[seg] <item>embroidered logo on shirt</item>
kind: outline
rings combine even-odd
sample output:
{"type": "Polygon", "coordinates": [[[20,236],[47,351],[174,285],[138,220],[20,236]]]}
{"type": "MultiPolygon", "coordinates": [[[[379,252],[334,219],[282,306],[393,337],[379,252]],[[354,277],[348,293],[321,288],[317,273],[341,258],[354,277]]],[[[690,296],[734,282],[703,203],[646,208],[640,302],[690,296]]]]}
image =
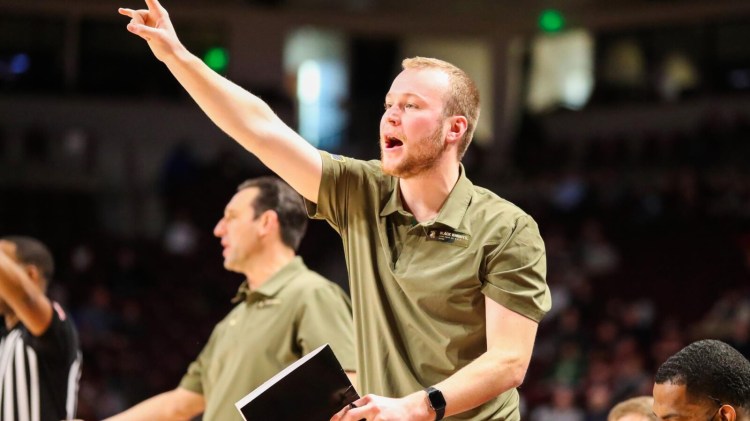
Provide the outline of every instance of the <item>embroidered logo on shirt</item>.
{"type": "Polygon", "coordinates": [[[428,231],[427,236],[427,241],[437,241],[451,244],[466,248],[469,244],[470,239],[470,235],[458,232],[442,230],[441,229],[433,228],[428,231]]]}
{"type": "Polygon", "coordinates": [[[273,298],[269,298],[258,302],[257,306],[260,309],[276,305],[281,304],[281,300],[279,299],[273,298]]]}
{"type": "Polygon", "coordinates": [[[330,154],[329,152],[329,156],[335,161],[341,162],[345,162],[345,157],[341,155],[335,154],[330,154]]]}

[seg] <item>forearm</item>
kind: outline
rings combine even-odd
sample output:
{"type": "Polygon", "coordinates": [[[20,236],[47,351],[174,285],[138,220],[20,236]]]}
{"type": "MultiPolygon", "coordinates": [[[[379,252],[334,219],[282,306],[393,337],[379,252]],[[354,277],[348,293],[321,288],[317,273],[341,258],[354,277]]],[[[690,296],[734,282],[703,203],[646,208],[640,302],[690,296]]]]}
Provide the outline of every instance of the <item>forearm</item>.
{"type": "Polygon", "coordinates": [[[0,250],[0,298],[12,305],[15,303],[25,301],[30,294],[29,288],[25,285],[31,281],[23,279],[27,276],[18,265],[9,257],[0,250]]]}
{"type": "MultiPolygon", "coordinates": [[[[484,354],[448,378],[434,386],[443,393],[446,403],[444,416],[454,415],[467,411],[480,405],[521,383],[529,360],[520,353],[516,357],[510,352],[495,350],[484,354]]],[[[364,418],[371,419],[370,416],[380,415],[385,419],[394,419],[416,421],[433,421],[436,415],[429,405],[425,391],[418,391],[399,399],[367,395],[356,401],[357,409],[343,408],[331,421],[354,421],[364,418]]]]}
{"type": "Polygon", "coordinates": [[[284,123],[262,99],[213,71],[197,57],[181,47],[164,62],[175,77],[210,119],[221,129],[246,149],[255,155],[267,166],[284,179],[306,198],[316,202],[322,167],[317,149],[298,135],[294,130],[284,123]]]}
{"type": "MultiPolygon", "coordinates": [[[[525,375],[530,360],[526,356],[511,351],[501,350],[494,350],[485,353],[453,375],[434,386],[442,392],[446,400],[446,416],[461,413],[472,409],[521,384],[525,375]]],[[[420,392],[423,396],[425,392],[420,392]]]]}
{"type": "Polygon", "coordinates": [[[538,323],[500,305],[491,299],[485,298],[487,325],[487,351],[458,371],[435,386],[443,395],[446,401],[446,414],[451,415],[467,411],[484,403],[506,391],[518,386],[522,383],[529,365],[534,345],[538,323]]]}
{"type": "Polygon", "coordinates": [[[163,60],[172,74],[194,100],[213,122],[248,149],[254,150],[265,137],[264,131],[269,131],[268,127],[283,124],[268,106],[261,99],[210,69],[204,62],[180,45],[173,53],[163,60]]]}
{"type": "Polygon", "coordinates": [[[202,396],[195,394],[198,397],[185,400],[181,395],[187,392],[178,389],[160,394],[146,400],[121,413],[106,419],[105,421],[178,421],[189,420],[203,412],[202,396]]]}
{"type": "Polygon", "coordinates": [[[33,335],[41,335],[48,327],[52,318],[52,306],[40,286],[36,285],[24,270],[6,254],[0,251],[0,297],[13,311],[18,318],[33,335]]]}
{"type": "Polygon", "coordinates": [[[131,18],[128,30],[146,40],[156,58],[163,62],[178,81],[214,123],[236,141],[255,155],[267,166],[307,199],[316,201],[322,173],[322,161],[317,149],[303,139],[279,118],[263,100],[215,72],[183,46],[175,32],[167,11],[155,0],[146,0],[147,8],[136,10],[125,8],[118,9],[118,13],[131,18]]]}

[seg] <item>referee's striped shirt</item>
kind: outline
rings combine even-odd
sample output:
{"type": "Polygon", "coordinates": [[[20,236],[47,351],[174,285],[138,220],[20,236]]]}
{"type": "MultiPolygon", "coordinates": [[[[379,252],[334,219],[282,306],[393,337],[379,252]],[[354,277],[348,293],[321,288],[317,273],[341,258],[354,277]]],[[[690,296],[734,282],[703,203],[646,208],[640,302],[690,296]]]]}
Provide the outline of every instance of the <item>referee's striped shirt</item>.
{"type": "Polygon", "coordinates": [[[0,327],[1,338],[0,343],[0,421],[57,421],[74,419],[77,405],[78,384],[81,370],[81,356],[76,329],[72,321],[58,304],[53,301],[53,317],[50,326],[41,336],[35,337],[20,322],[8,331],[3,323],[0,327]]]}

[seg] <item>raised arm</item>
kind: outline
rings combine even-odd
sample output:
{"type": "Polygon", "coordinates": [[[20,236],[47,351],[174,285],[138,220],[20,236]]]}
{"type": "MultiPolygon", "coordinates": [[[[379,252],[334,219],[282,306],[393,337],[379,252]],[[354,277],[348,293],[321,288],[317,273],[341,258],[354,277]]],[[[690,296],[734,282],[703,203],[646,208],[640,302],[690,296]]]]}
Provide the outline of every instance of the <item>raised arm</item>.
{"type": "Polygon", "coordinates": [[[162,61],[200,107],[216,125],[257,157],[307,199],[316,202],[322,171],[322,163],[318,151],[281,120],[264,101],[215,72],[185,48],[178,39],[167,12],[156,0],[146,0],[147,8],[138,10],[120,8],[118,13],[132,18],[126,29],[147,41],[156,58],[162,61]]]}
{"type": "MultiPolygon", "coordinates": [[[[23,266],[22,266],[11,257],[14,253],[12,253],[8,242],[0,241],[0,300],[10,307],[15,315],[26,328],[35,336],[40,336],[46,331],[52,320],[52,305],[39,284],[33,281],[23,266]]],[[[33,266],[29,266],[30,271],[39,270],[33,266]]]]}
{"type": "Polygon", "coordinates": [[[105,421],[186,421],[192,419],[203,412],[205,408],[205,401],[203,395],[179,387],[175,389],[152,397],[121,413],[106,419],[105,421]]]}

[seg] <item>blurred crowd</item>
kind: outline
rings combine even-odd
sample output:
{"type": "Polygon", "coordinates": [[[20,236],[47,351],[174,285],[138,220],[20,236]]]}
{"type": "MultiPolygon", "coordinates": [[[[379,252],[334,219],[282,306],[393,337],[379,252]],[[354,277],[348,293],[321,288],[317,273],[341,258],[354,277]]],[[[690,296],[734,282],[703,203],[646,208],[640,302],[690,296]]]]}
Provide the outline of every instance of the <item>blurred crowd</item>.
{"type": "Polygon", "coordinates": [[[528,210],[540,223],[548,254],[548,279],[553,293],[553,309],[541,325],[530,372],[521,390],[530,420],[604,420],[613,404],[633,396],[650,395],[656,367],[694,339],[721,338],[750,357],[750,170],[750,121],[742,117],[725,120],[711,117],[694,133],[646,134],[632,138],[601,138],[578,141],[539,142],[515,156],[520,176],[497,183],[496,190],[528,210]]]}

